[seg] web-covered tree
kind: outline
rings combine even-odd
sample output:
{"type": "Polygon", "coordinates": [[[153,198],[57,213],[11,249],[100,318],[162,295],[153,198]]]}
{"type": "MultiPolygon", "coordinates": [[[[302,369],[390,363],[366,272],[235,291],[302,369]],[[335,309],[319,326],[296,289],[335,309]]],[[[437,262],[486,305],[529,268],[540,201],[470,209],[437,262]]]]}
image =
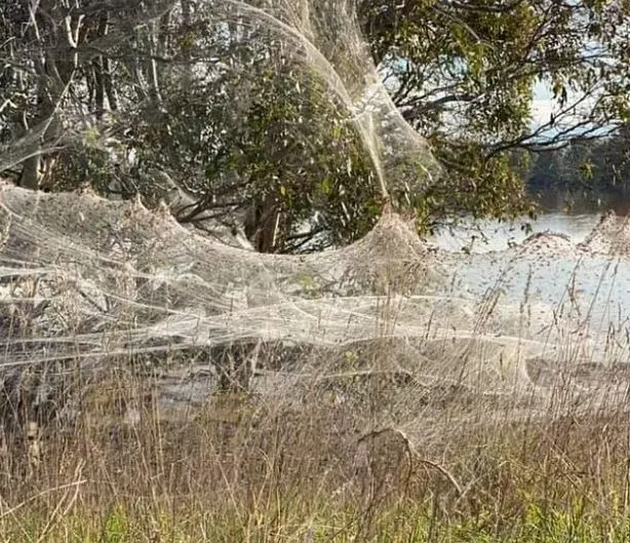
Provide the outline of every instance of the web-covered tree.
{"type": "MultiPolygon", "coordinates": [[[[513,168],[514,148],[539,149],[543,143],[563,144],[576,136],[594,134],[627,118],[629,62],[626,52],[628,8],[614,1],[487,1],[407,0],[394,2],[363,0],[357,6],[364,33],[398,108],[417,131],[428,139],[443,168],[443,175],[431,178],[426,169],[426,156],[395,138],[370,142],[360,133],[355,113],[316,67],[317,59],[288,32],[280,32],[283,23],[298,29],[303,17],[316,20],[319,39],[308,43],[326,47],[331,66],[350,74],[345,80],[354,90],[369,80],[369,66],[349,65],[333,37],[351,30],[352,2],[337,2],[325,16],[305,0],[252,3],[191,0],[125,3],[48,0],[35,5],[13,0],[0,7],[5,23],[0,53],[5,61],[0,80],[4,95],[0,119],[3,140],[11,144],[2,155],[0,170],[16,176],[25,187],[42,186],[41,170],[49,172],[44,187],[57,191],[88,183],[104,194],[126,198],[140,193],[149,204],[178,191],[188,203],[177,210],[181,221],[198,223],[209,216],[222,221],[246,221],[251,240],[262,251],[293,251],[347,243],[369,230],[381,208],[373,150],[390,153],[387,173],[395,203],[418,212],[420,227],[427,228],[463,213],[504,217],[532,210],[523,186],[522,168],[513,168]],[[530,119],[533,83],[549,81],[560,113],[532,131],[530,119]],[[279,13],[292,15],[272,25],[269,20],[279,13]],[[254,18],[261,5],[267,15],[254,18]]],[[[361,49],[359,35],[343,42],[361,49]]]]}
{"type": "Polygon", "coordinates": [[[368,36],[374,56],[389,79],[394,101],[409,122],[431,141],[433,150],[447,172],[427,194],[428,215],[433,222],[458,211],[480,215],[503,216],[529,210],[529,203],[523,191],[523,169],[513,169],[511,161],[516,148],[533,152],[562,147],[577,139],[600,138],[628,120],[630,98],[626,85],[630,78],[630,59],[626,51],[630,36],[630,5],[612,0],[536,0],[525,2],[518,0],[404,0],[396,2],[377,0],[360,0],[359,7],[364,33],[368,36]],[[537,124],[531,123],[533,88],[536,83],[548,86],[554,107],[549,119],[537,124]]]}

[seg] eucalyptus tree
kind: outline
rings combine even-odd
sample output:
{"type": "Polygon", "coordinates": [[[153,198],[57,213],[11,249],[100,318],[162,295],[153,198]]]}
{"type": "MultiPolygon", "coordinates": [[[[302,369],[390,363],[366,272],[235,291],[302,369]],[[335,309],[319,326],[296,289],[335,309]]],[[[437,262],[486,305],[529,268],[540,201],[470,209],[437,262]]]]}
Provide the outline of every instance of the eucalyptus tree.
{"type": "Polygon", "coordinates": [[[630,39],[630,3],[612,0],[403,0],[396,2],[385,0],[360,0],[359,7],[364,33],[368,36],[373,55],[390,81],[394,101],[410,123],[430,140],[433,150],[447,172],[426,196],[427,213],[433,222],[459,211],[502,216],[527,210],[530,205],[523,191],[522,174],[527,168],[513,168],[514,149],[525,149],[532,152],[565,146],[574,141],[602,137],[625,123],[630,112],[630,56],[626,53],[630,39]],[[533,87],[546,88],[553,107],[547,119],[532,124],[533,87]]]}
{"type": "MultiPolygon", "coordinates": [[[[296,251],[346,243],[366,233],[374,223],[382,206],[374,160],[350,110],[310,62],[307,54],[263,18],[255,25],[241,15],[277,4],[300,6],[299,16],[315,18],[331,51],[329,57],[337,70],[350,69],[358,82],[370,67],[346,66],[333,38],[350,28],[351,1],[323,4],[301,0],[267,2],[59,0],[8,0],[1,5],[0,54],[0,137],[6,146],[0,156],[0,171],[27,187],[61,190],[88,184],[104,195],[127,198],[140,194],[149,206],[177,191],[186,197],[176,211],[179,221],[203,225],[208,219],[245,222],[250,237],[260,251],[296,251]]],[[[390,173],[391,180],[405,179],[391,196],[402,206],[413,209],[425,230],[463,212],[504,217],[532,211],[523,183],[524,164],[514,165],[515,149],[536,150],[602,134],[627,120],[629,109],[628,6],[614,0],[470,0],[359,0],[356,13],[368,46],[396,105],[412,128],[427,139],[443,173],[409,190],[407,180],[424,176],[423,157],[395,142],[386,142],[400,158],[390,173]],[[556,106],[548,121],[532,126],[533,85],[546,82],[556,106]]],[[[362,46],[358,35],[352,44],[362,46]]]]}

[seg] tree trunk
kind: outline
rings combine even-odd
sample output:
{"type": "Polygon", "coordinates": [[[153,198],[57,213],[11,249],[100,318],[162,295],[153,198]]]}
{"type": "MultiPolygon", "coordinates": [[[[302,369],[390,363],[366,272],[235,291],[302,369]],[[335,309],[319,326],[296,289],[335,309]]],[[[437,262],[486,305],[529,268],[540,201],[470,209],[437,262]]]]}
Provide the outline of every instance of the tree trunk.
{"type": "MultiPolygon", "coordinates": [[[[61,133],[61,128],[53,118],[55,110],[63,96],[74,74],[76,57],[72,54],[66,55],[63,61],[59,59],[59,50],[67,50],[69,54],[76,46],[74,42],[80,20],[75,21],[76,28],[72,28],[72,20],[66,25],[65,17],[60,9],[59,3],[54,0],[42,0],[37,7],[33,4],[30,32],[33,42],[37,43],[39,48],[38,58],[34,58],[34,67],[38,75],[37,93],[38,99],[37,112],[33,119],[35,125],[49,123],[40,141],[33,141],[33,154],[23,162],[23,167],[19,182],[20,186],[35,190],[39,188],[42,169],[42,155],[46,152],[45,145],[58,139],[61,133]]],[[[25,121],[24,127],[28,134],[28,125],[25,121]]]]}
{"type": "Polygon", "coordinates": [[[32,190],[37,190],[39,187],[40,173],[41,155],[37,154],[30,157],[23,162],[23,168],[20,177],[18,181],[18,185],[24,188],[32,190]]]}
{"type": "Polygon", "coordinates": [[[267,253],[274,253],[282,250],[282,245],[279,238],[279,230],[280,212],[273,196],[269,195],[262,199],[253,203],[245,219],[245,233],[247,237],[258,252],[267,253]]]}

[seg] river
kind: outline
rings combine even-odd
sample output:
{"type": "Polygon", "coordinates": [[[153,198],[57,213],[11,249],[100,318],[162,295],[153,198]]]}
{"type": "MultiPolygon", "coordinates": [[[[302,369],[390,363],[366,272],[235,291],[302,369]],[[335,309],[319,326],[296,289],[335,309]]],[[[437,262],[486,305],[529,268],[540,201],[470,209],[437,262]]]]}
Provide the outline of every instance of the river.
{"type": "Polygon", "coordinates": [[[445,228],[435,234],[432,241],[443,249],[454,251],[465,249],[474,252],[484,252],[504,250],[515,244],[522,243],[529,235],[546,232],[562,234],[570,237],[573,243],[581,243],[601,220],[602,213],[569,214],[561,212],[552,212],[542,214],[534,221],[525,218],[509,223],[492,220],[480,220],[464,219],[455,227],[445,228]]]}

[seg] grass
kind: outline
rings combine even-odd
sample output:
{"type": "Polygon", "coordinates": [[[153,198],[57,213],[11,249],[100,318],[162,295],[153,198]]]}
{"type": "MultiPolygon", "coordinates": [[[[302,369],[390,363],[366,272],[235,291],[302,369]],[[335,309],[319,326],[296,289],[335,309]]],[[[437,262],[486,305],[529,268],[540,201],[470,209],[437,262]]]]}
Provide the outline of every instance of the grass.
{"type": "MultiPolygon", "coordinates": [[[[63,396],[75,398],[79,416],[59,424],[42,417],[38,438],[29,430],[31,397],[17,388],[2,404],[2,427],[0,455],[0,543],[133,542],[169,543],[200,542],[486,542],[525,543],[630,541],[630,425],[624,401],[581,406],[572,390],[585,382],[583,376],[546,375],[558,385],[548,404],[536,405],[537,395],[528,400],[486,393],[500,378],[484,368],[485,356],[503,361],[486,343],[459,338],[454,350],[455,338],[426,335],[425,350],[403,362],[407,353],[387,337],[396,318],[396,308],[386,299],[374,342],[356,349],[344,345],[341,355],[300,349],[295,371],[312,376],[274,395],[225,391],[216,395],[191,418],[166,419],[161,416],[154,383],[133,373],[134,357],[108,360],[112,371],[95,379],[70,370],[63,396]],[[423,382],[422,371],[444,378],[441,383],[423,382]],[[456,387],[454,380],[471,369],[466,386],[456,387]],[[125,422],[122,415],[132,407],[137,416],[125,422]]],[[[573,367],[578,350],[570,337],[554,368],[573,367]]],[[[493,312],[497,299],[489,297],[474,328],[476,333],[493,312]]],[[[607,380],[624,383],[623,376],[611,373],[607,380]]],[[[278,354],[272,347],[268,367],[278,354]]]]}
{"type": "Polygon", "coordinates": [[[378,509],[368,530],[360,516],[353,508],[339,509],[325,503],[315,504],[299,500],[284,500],[278,497],[271,506],[267,503],[260,510],[183,500],[174,508],[173,504],[147,503],[121,499],[103,504],[96,511],[78,502],[72,511],[57,519],[33,511],[7,514],[0,523],[3,541],[123,542],[166,541],[175,542],[212,541],[223,542],[244,541],[249,542],[330,541],[343,542],[356,541],[419,542],[429,541],[486,542],[576,542],[627,541],[630,534],[630,523],[621,515],[594,511],[582,499],[567,503],[565,507],[551,507],[531,501],[522,513],[499,525],[495,521],[496,512],[489,508],[479,510],[474,517],[448,516],[438,511],[439,505],[433,501],[418,503],[406,500],[378,509]]]}
{"type": "MultiPolygon", "coordinates": [[[[228,391],[217,394],[191,418],[167,420],[161,417],[154,382],[131,371],[129,360],[120,359],[110,372],[87,384],[73,373],[66,390],[79,392],[80,414],[73,422],[42,424],[40,439],[28,441],[30,425],[16,426],[6,434],[0,461],[0,543],[139,542],[454,542],[590,542],[630,540],[630,427],[624,404],[585,410],[572,407],[560,393],[544,415],[514,416],[523,406],[505,397],[492,398],[469,390],[423,386],[410,372],[388,374],[394,345],[385,339],[328,362],[325,379],[315,373],[312,381],[277,396],[228,391]],[[129,422],[122,415],[131,407],[140,415],[129,422]]],[[[303,370],[322,354],[304,351],[303,370]]],[[[572,383],[563,381],[563,392],[569,392],[572,383]]]]}
{"type": "MultiPolygon", "coordinates": [[[[211,515],[193,511],[175,516],[159,511],[138,509],[131,511],[118,507],[104,516],[87,517],[80,515],[70,517],[47,532],[46,538],[51,541],[116,543],[142,541],[204,542],[209,541],[226,542],[309,541],[345,543],[366,536],[355,525],[352,513],[320,518],[313,514],[279,526],[264,519],[249,519],[244,523],[239,515],[232,517],[211,515]]],[[[456,541],[461,542],[544,542],[577,541],[581,542],[626,541],[629,534],[627,524],[611,525],[607,523],[602,525],[588,517],[577,517],[582,511],[554,514],[550,519],[530,518],[500,534],[472,522],[445,522],[434,519],[423,510],[419,511],[417,507],[406,507],[383,513],[379,519],[378,528],[368,540],[388,542],[456,541]]],[[[42,529],[37,522],[24,519],[20,525],[3,526],[3,534],[7,541],[36,541],[42,529]]]]}
{"type": "Polygon", "coordinates": [[[155,407],[146,401],[139,421],[133,425],[120,423],[93,424],[94,418],[105,411],[102,388],[98,391],[100,412],[79,420],[72,432],[49,431],[43,440],[42,461],[26,470],[24,448],[16,440],[0,474],[0,542],[236,542],[386,541],[391,542],[575,542],[627,541],[630,536],[630,429],[624,412],[575,416],[477,427],[453,440],[449,434],[414,448],[403,433],[386,427],[367,433],[359,412],[312,397],[299,404],[226,393],[214,399],[193,421],[173,423],[157,420],[155,407]]]}

